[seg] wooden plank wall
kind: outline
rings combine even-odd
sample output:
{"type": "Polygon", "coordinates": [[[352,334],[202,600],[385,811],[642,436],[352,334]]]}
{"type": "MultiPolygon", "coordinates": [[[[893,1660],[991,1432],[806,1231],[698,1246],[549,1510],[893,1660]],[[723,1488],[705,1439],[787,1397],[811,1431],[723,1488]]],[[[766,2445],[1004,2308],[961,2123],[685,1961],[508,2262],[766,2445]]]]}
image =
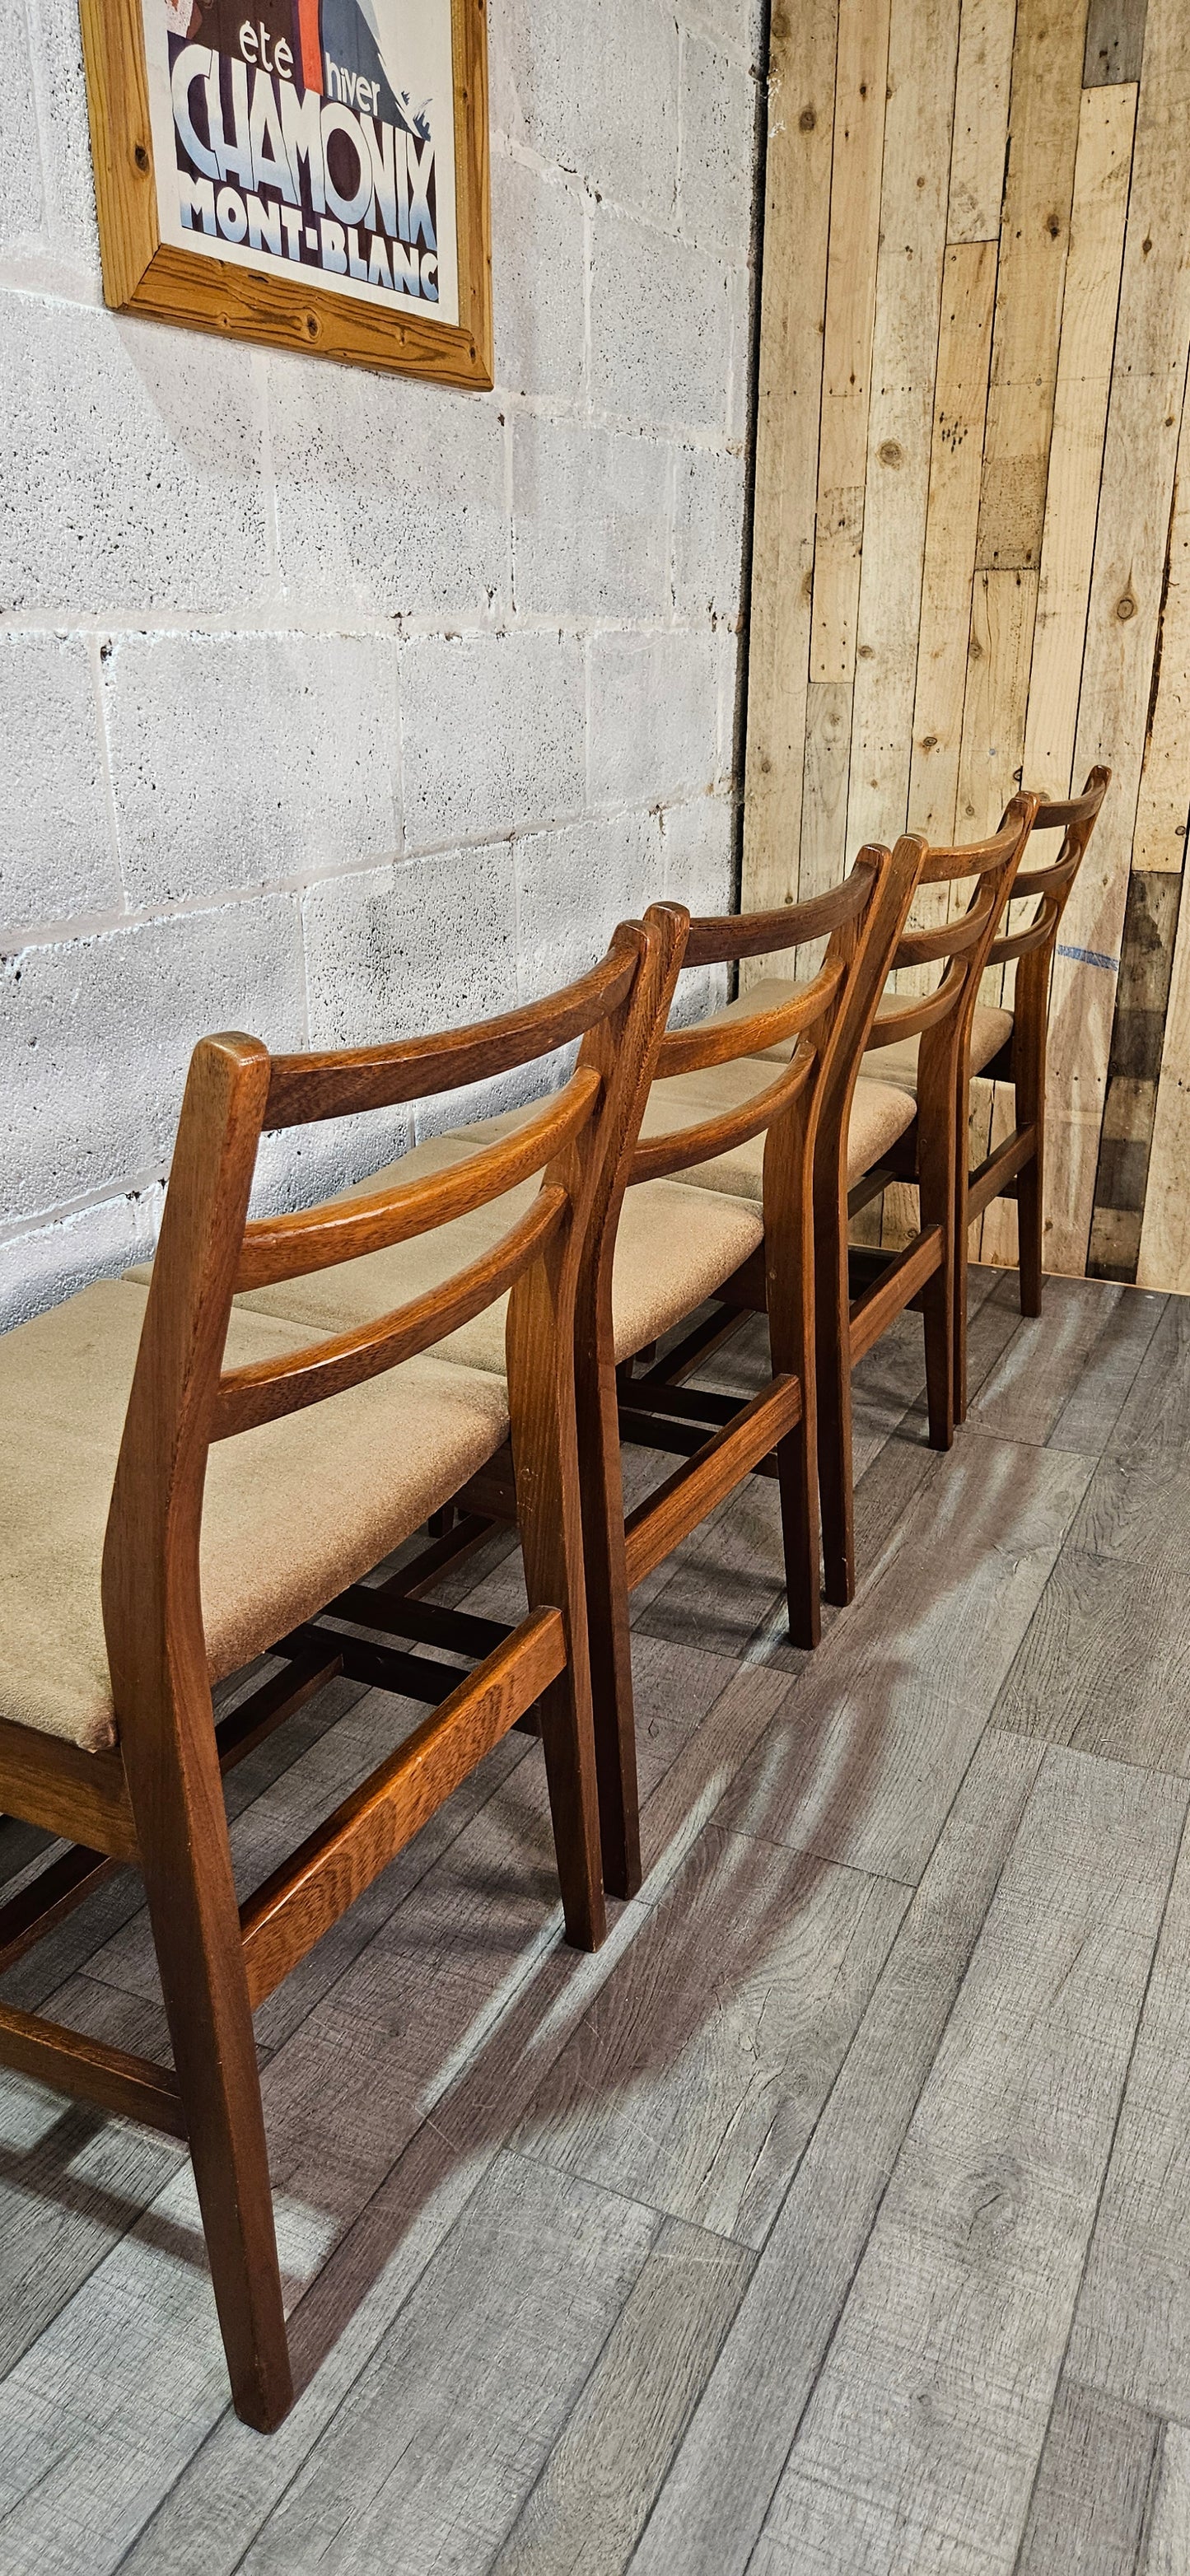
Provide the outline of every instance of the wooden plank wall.
{"type": "MultiPolygon", "coordinates": [[[[828,0],[774,8],[745,826],[744,903],[769,904],[834,884],[860,842],[915,827],[940,840],[990,827],[1018,780],[1063,794],[1099,759],[1113,766],[1113,788],[1062,932],[1052,1005],[1046,1267],[1190,1291],[1190,904],[1180,904],[1190,802],[1190,239],[1184,171],[1190,116],[1190,0],[828,0]]],[[[1001,1203],[983,1220],[982,1257],[1015,1260],[1015,1212],[1001,1203]]],[[[979,1151],[1011,1111],[983,1085],[974,1111],[979,1151]]],[[[882,1226],[892,1240],[907,1212],[888,1204],[882,1226]]]]}

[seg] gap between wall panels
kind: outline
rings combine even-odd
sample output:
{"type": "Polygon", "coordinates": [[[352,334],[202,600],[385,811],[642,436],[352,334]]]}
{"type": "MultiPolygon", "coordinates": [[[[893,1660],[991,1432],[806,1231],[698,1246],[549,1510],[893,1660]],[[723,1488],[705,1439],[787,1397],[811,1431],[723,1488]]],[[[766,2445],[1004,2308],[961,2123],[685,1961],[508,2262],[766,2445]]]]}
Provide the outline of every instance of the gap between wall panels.
{"type": "MultiPolygon", "coordinates": [[[[1052,1010],[1046,1267],[1190,1290],[1190,907],[1180,903],[1190,791],[1190,438],[1186,398],[1190,295],[1182,168],[1190,95],[1190,9],[1177,0],[955,0],[807,0],[773,19],[751,623],[744,902],[771,904],[836,883],[862,841],[914,828],[942,841],[991,829],[1018,780],[1062,795],[1101,758],[1115,771],[1110,797],[1062,930],[1052,1010]]],[[[1011,1091],[975,1085],[973,1161],[1011,1122],[1011,1091]]],[[[996,1263],[1016,1260],[1015,1208],[996,1203],[972,1248],[996,1263]]],[[[890,1243],[910,1227],[902,1191],[868,1214],[890,1243]]]]}

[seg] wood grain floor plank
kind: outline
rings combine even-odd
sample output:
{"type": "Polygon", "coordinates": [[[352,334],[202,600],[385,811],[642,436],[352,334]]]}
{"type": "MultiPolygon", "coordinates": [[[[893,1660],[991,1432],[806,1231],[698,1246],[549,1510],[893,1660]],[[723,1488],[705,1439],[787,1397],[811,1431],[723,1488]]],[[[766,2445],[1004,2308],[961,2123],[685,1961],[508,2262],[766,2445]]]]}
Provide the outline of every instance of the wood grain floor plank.
{"type": "Polygon", "coordinates": [[[1113,1451],[1181,1446],[1190,1440],[1190,1299],[1172,1295],[1168,1300],[1131,1389],[1115,1425],[1110,1444],[1113,1451]]]}
{"type": "Polygon", "coordinates": [[[790,2554],[812,2497],[816,2519],[814,2569],[853,2571],[852,2520],[858,2506],[883,2518],[887,2540],[872,2567],[1010,2570],[1021,2538],[1185,1814],[1185,1786],[1055,1748],[1048,1749],[829,2353],[764,2528],[790,2554]]]}
{"type": "Polygon", "coordinates": [[[541,2165],[501,2154],[352,2390],[324,2438],[316,2462],[299,2477],[242,2562],[246,2576],[299,2576],[299,2571],[333,2567],[339,2576],[424,2576],[447,2565],[459,2576],[487,2571],[563,2427],[644,2265],[659,2229],[655,2217],[637,2205],[541,2165]]]}
{"type": "Polygon", "coordinates": [[[1055,1566],[995,1707],[996,1725],[1117,1760],[1190,1775],[1190,1598],[1164,1567],[1112,1561],[1067,1546],[1055,1566]]]}
{"type": "Polygon", "coordinates": [[[1014,2576],[1051,2576],[1058,2567],[1077,2567],[1078,2576],[1134,2576],[1156,2477],[1161,2430],[1158,2418],[1062,2377],[1042,2456],[1014,2576]]]}
{"type": "MultiPolygon", "coordinates": [[[[1047,1442],[1067,1403],[1085,1377],[1091,1356],[1105,1329],[1105,1301],[1100,1283],[1055,1277],[1046,1283],[1041,1316],[1022,1319],[1018,1330],[970,1404],[967,1420],[968,1431],[987,1433],[1012,1441],[1040,1444],[1047,1442]]],[[[1116,1305],[1126,1293],[1118,1290],[1116,1305]]]]}
{"type": "Polygon", "coordinates": [[[641,1833],[644,1877],[638,1900],[642,1906],[655,1907],[675,1875],[680,1871],[709,1818],[714,1815],[738,1767],[749,1755],[788,1696],[788,1675],[768,1662],[764,1635],[756,1643],[755,1658],[732,1673],[717,1701],[642,1808],[641,1833]]]}
{"type": "Polygon", "coordinates": [[[1168,2422],[1162,2427],[1155,2484],[1142,2551],[1137,2563],[1136,2576],[1181,2576],[1190,2563],[1190,2432],[1180,2423],[1168,2422]]]}
{"type": "Polygon", "coordinates": [[[1041,1761],[1041,1749],[1011,1738],[987,1736],[982,1742],[897,1936],[871,2000],[761,2256],[733,2327],[631,2567],[633,2576],[742,2576],[852,2280],[1041,1761]]]}
{"type": "Polygon", "coordinates": [[[1158,1948],[1073,2329],[1068,2366],[1075,2377],[1111,2395],[1159,2413],[1184,2412],[1190,2377],[1190,2145],[1184,2109],[1190,2078],[1190,1846],[1184,1843],[1158,1948]]]}
{"type": "Polygon", "coordinates": [[[919,1878],[1048,1577],[1091,1470],[1091,1462],[1038,1448],[975,1439],[959,1443],[942,1473],[922,1485],[879,1577],[831,1632],[723,1800],[719,1820],[726,1826],[913,1883],[919,1878]]]}
{"type": "Polygon", "coordinates": [[[11,2369],[176,2172],[185,2151],[159,2134],[129,2124],[106,2121],[88,2106],[72,2103],[6,2076],[0,2079],[0,2378],[11,2369]]]}
{"type": "Polygon", "coordinates": [[[543,2083],[516,2137],[521,2151],[632,2195],[671,2215],[758,2246],[763,2241],[882,1967],[908,1899],[905,1889],[717,1830],[709,1825],[652,1919],[543,2083]]]}
{"type": "Polygon", "coordinates": [[[290,2330],[302,2392],[289,2418],[266,2443],[238,2422],[225,2402],[204,2427],[181,2471],[166,2482],[120,2566],[125,2576],[233,2576],[261,2527],[309,2461],[317,2459],[324,2434],[491,2166],[551,2061],[644,1921],[632,1906],[618,1909],[605,1948],[594,1956],[576,1953],[559,1941],[543,1955],[496,2025],[459,2068],[292,2312],[290,2330]]]}
{"type": "Polygon", "coordinates": [[[1049,1445],[1074,1450],[1086,1455],[1100,1455],[1110,1439],[1164,1312],[1165,1300],[1153,1292],[1124,1288],[1117,1303],[1105,1307],[1100,1332],[1090,1347],[1080,1375],[1049,1433],[1049,1445]]]}
{"type": "Polygon", "coordinates": [[[1150,1569],[1170,1583],[1185,1583],[1190,1573],[1190,1454],[1178,1444],[1158,1448],[1109,1450],[1099,1463],[1070,1532],[1070,1546],[1118,1565],[1150,1569]]]}
{"type": "Polygon", "coordinates": [[[578,2403],[492,2568],[492,2576],[614,2576],[621,2575],[749,2280],[753,2264],[748,2250],[711,2233],[665,2221],[578,2403]]]}
{"type": "MultiPolygon", "coordinates": [[[[614,2490],[594,2568],[622,2569],[645,2513],[633,2576],[738,2576],[755,2545],[751,2574],[1006,2576],[998,2527],[922,2514],[922,2466],[967,2480],[973,2387],[985,2396],[984,2450],[1035,2398],[1037,2336],[1021,2279],[1035,2217],[1067,2219],[1077,2197],[1064,2124],[1081,2104],[1095,2136],[1143,1935],[1114,1912],[1138,1826],[1105,1792],[1086,1832],[1070,1785],[1088,1771],[1142,1784],[1153,1850],[1184,1788],[1127,1766],[1172,1753],[1168,1706],[1185,1694],[1168,1606],[1189,1565],[1190,1332],[1157,1301],[1110,1290],[1056,1415],[1050,1362],[1034,1361],[1052,1423],[1044,1450],[1024,1414],[1015,1277],[974,1272],[974,1383],[997,1371],[1015,1444],[985,1428],[946,1459],[918,1449],[920,1319],[873,1353],[857,1403],[871,1577],[807,1678],[827,1677],[822,1708],[802,1707],[802,1785],[763,1865],[788,1875],[724,1893],[686,1976],[636,1969],[650,1942],[683,1945],[684,1874],[735,1842],[724,1800],[799,1707],[769,1616],[731,1655],[708,1652],[698,1634],[636,1637],[648,1881],[593,1961],[561,1947],[540,1754],[519,1740],[466,1817],[452,1801],[451,1840],[340,1925],[347,1946],[314,1954],[318,1980],[281,1989],[267,2075],[299,2368],[329,2354],[281,2433],[265,2444],[230,2417],[188,2171],[169,2144],[68,2109],[15,2079],[0,2086],[0,2257],[14,2280],[13,2331],[0,2352],[0,2559],[6,2574],[228,2576],[238,2567],[389,2567],[388,2504],[338,2526],[331,2426],[344,2405],[364,2424],[374,2355],[403,2346],[415,2300],[469,2270],[498,2352],[518,2330],[463,2242],[470,2210],[572,2040],[588,2052],[614,1976],[633,2000],[617,2014],[629,2060],[635,2015],[660,2034],[673,1995],[677,2057],[588,2097],[594,2183],[536,2152],[526,2161],[567,2190],[632,2201],[623,2140],[685,2192],[695,2164],[663,2122],[686,2123],[709,2061],[703,2191],[736,2203],[747,2244],[664,2217],[551,2416],[508,2417],[502,2384],[463,2471],[449,2542],[417,2495],[391,2521],[443,2566],[564,2571],[594,2544],[604,2485],[614,2490]],[[998,1639],[1019,1629],[1058,1545],[1133,1588],[1147,1561],[1163,1570],[1141,1607],[1160,1633],[1122,1763],[1065,1753],[1028,1731],[987,1733],[906,1914],[907,1889],[803,1856],[795,1835],[807,1814],[840,1835],[843,1861],[879,1847],[908,1876],[922,1866],[1004,1670],[998,1639]],[[894,2441],[885,2313],[865,2307],[881,2234],[896,2218],[898,2255],[886,2315],[910,2333],[933,2281],[934,2358],[986,2318],[974,2363],[940,2373],[894,2441]],[[1030,1882],[1012,1920],[993,1913],[959,1992],[984,1909],[1037,1767],[1066,1766],[1047,1910],[1030,1882]],[[865,2489],[798,2442],[780,2514],[756,2532],[825,2352],[853,2381],[838,2402],[885,2478],[865,2489]],[[906,1717],[916,1668],[933,1653],[927,1596],[941,1569],[961,1616],[936,1699],[906,1717]],[[919,2157],[910,2118],[956,1992],[951,2034],[965,2045],[919,2157]],[[1034,2077],[1038,2097],[1018,2217],[1003,2131],[1034,2077]],[[889,1935],[868,1912],[849,1941],[845,1906],[822,1883],[883,1884],[889,1935]],[[738,2039],[735,2126],[719,2056],[693,2019],[698,2008],[738,2039]],[[765,2127],[766,2050],[773,2031],[788,2044],[765,2127]],[[761,2000],[770,1913],[780,1922],[775,1975],[761,2000]],[[1092,1841],[1105,1886],[1099,1919],[1086,1893],[1092,1841]],[[1000,1547],[985,1597],[967,1560],[1000,1547]],[[1028,1940],[1043,1956],[1015,2019],[1028,1940]],[[657,2138],[644,2136],[654,2076],[661,2087],[657,2138]],[[703,2388],[739,2287],[737,2321],[703,2388]],[[965,1452],[984,1460],[984,1491],[972,1489],[965,1452]],[[873,1735],[857,1724],[872,1675],[873,1735]]],[[[1108,2531],[1130,2474],[1121,2423],[1181,2404],[1190,2346],[1181,2288],[1190,2271],[1179,2124],[1190,1958],[1171,1908],[1078,2316],[1092,2360],[1073,2350],[1037,2488],[1030,2576],[1079,2448],[1071,2410],[1105,2408],[1099,2475],[1108,2531]],[[1126,2164],[1134,2109],[1153,2169],[1126,2164]]],[[[20,1967],[73,1994],[80,2018],[149,2033],[157,1997],[127,1924],[137,1891],[116,1881],[20,1967]]],[[[238,1836],[254,1864],[332,1782],[367,1716],[336,1746],[287,1727],[232,1777],[238,1836]]],[[[1175,2421],[1161,2435],[1136,2576],[1184,2576],[1190,2561],[1190,2438],[1175,2421]]],[[[1127,1616],[1088,1587],[1078,1666],[1108,1675],[1127,1616]]],[[[516,1600],[516,1553],[503,1541],[458,1577],[476,1607],[516,1600]]]]}

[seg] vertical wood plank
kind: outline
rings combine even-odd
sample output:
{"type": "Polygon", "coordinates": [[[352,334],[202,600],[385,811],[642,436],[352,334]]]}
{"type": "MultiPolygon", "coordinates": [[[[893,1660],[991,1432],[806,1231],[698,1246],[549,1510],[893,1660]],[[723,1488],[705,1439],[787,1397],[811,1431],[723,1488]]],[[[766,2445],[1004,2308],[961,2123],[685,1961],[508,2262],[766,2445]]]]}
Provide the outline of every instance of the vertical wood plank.
{"type": "Polygon", "coordinates": [[[847,837],[853,847],[867,838],[892,839],[903,827],[907,809],[922,572],[958,33],[958,0],[894,0],[890,30],[889,83],[868,445],[847,837]]]}
{"type": "Polygon", "coordinates": [[[1022,765],[1038,577],[1034,570],[980,570],[974,583],[963,730],[959,764],[956,828],[960,839],[971,840],[995,828],[1022,765]]]}
{"type": "Polygon", "coordinates": [[[1190,1194],[1185,1181],[1190,1165],[1190,906],[1181,906],[1155,1111],[1137,1271],[1138,1286],[1159,1286],[1190,1294],[1190,1194]]]}
{"type": "MultiPolygon", "coordinates": [[[[1142,871],[1134,866],[1130,878],[1088,1258],[1090,1275],[1132,1282],[1136,1276],[1150,1164],[1150,1151],[1182,887],[1181,878],[1169,870],[1142,871]]],[[[1185,1172],[1181,1172],[1177,1184],[1185,1188],[1185,1172]]]]}
{"type": "Polygon", "coordinates": [[[1086,0],[1019,0],[1014,47],[1007,178],[1005,189],[977,558],[981,568],[1036,568],[1040,558],[1061,316],[1080,112],[1079,76],[1085,33],[1086,0]]]}
{"type": "Polygon", "coordinates": [[[1183,404],[1168,557],[1165,597],[1160,619],[1157,677],[1140,790],[1133,855],[1135,870],[1183,870],[1190,803],[1190,401],[1183,404]]]}
{"type": "Polygon", "coordinates": [[[993,240],[999,235],[1004,184],[1016,0],[963,0],[958,55],[947,239],[953,244],[993,240]]]}
{"type": "Polygon", "coordinates": [[[1090,0],[1083,74],[1084,87],[1140,79],[1143,65],[1147,0],[1090,0]]]}
{"type": "Polygon", "coordinates": [[[940,842],[954,837],[966,669],[960,642],[969,632],[996,269],[995,242],[979,240],[946,251],[927,510],[909,800],[909,826],[940,842]]]}
{"type": "Polygon", "coordinates": [[[890,0],[840,0],[836,82],[810,666],[810,683],[850,682],[854,671],[863,523],[864,489],[888,62],[890,0]]]}
{"type": "Polygon", "coordinates": [[[743,899],[748,908],[761,908],[796,898],[800,827],[819,439],[838,0],[809,0],[797,12],[777,10],[772,34],[750,634],[743,899]]]}
{"type": "Polygon", "coordinates": [[[1047,2424],[1184,1816],[1186,1785],[1052,1748],[1046,1758],[870,2238],[828,2356],[794,2442],[751,2566],[761,2576],[801,2563],[822,2576],[848,2576],[856,2567],[1006,2570],[1013,2565],[1047,2424]],[[1094,2050],[1087,2045],[1092,1980],[1096,1994],[1094,2050]]]}
{"type": "Polygon", "coordinates": [[[1038,607],[1025,748],[1025,774],[1029,785],[1064,796],[1071,779],[1123,253],[1137,96],[1135,85],[1092,90],[1082,98],[1042,548],[1038,607]]]}
{"type": "Polygon", "coordinates": [[[850,683],[812,683],[807,694],[807,713],[800,888],[803,898],[823,891],[840,882],[847,869],[847,799],[853,690],[850,683]]]}
{"type": "Polygon", "coordinates": [[[1149,0],[1144,83],[1138,107],[1117,346],[1108,423],[1074,767],[1081,774],[1100,758],[1114,766],[1113,782],[1066,916],[1051,1005],[1052,1112],[1049,1122],[1045,1255],[1047,1268],[1078,1272],[1086,1265],[1117,975],[1157,634],[1190,331],[1190,254],[1183,205],[1185,136],[1190,107],[1190,17],[1181,0],[1149,0]]]}

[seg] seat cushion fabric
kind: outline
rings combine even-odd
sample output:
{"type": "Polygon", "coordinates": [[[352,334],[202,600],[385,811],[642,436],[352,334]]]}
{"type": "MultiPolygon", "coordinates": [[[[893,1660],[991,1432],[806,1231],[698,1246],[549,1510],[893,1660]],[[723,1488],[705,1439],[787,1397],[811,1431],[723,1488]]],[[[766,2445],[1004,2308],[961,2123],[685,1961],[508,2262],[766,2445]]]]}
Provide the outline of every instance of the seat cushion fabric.
{"type": "MultiPolygon", "coordinates": [[[[919,1039],[915,1036],[886,1047],[869,1049],[863,1060],[863,1077],[899,1086],[916,1099],[919,1039]]],[[[972,1075],[980,1073],[1011,1037],[1014,1023],[1012,1011],[980,1003],[973,1014],[970,1063],[972,1075]]]]}
{"type": "MultiPolygon", "coordinates": [[[[627,1192],[618,1230],[613,1285],[614,1341],[617,1361],[630,1356],[692,1311],[740,1265],[763,1235],[759,1210],[716,1206],[702,1193],[673,1182],[644,1183],[627,1192]]],[[[531,1206],[540,1183],[536,1177],[476,1211],[409,1242],[268,1289],[249,1292],[238,1304],[327,1333],[348,1329],[442,1283],[493,1246],[531,1206]]],[[[507,1294],[435,1345],[436,1355],[455,1364],[504,1377],[507,1294]]],[[[345,1195],[357,1195],[420,1175],[420,1148],[345,1195]]],[[[459,1133],[457,1155],[465,1159],[484,1132],[483,1125],[459,1133]]],[[[489,1123],[488,1137],[521,1122],[522,1112],[489,1123]]]]}
{"type": "MultiPolygon", "coordinates": [[[[741,1058],[723,1065],[653,1083],[641,1132],[650,1137],[689,1125],[738,1106],[778,1078],[769,1058],[741,1058]]],[[[877,1082],[857,1084],[848,1139],[848,1177],[853,1182],[873,1165],[912,1123],[915,1103],[901,1088],[877,1082]]],[[[757,1136],[681,1173],[682,1181],[694,1187],[731,1194],[756,1203],[762,1198],[765,1130],[757,1136]]]]}
{"type": "MultiPolygon", "coordinates": [[[[208,1465],[201,1552],[202,1597],[211,1679],[218,1680],[252,1659],[397,1546],[499,1448],[507,1432],[507,1406],[501,1382],[426,1355],[316,1406],[214,1445],[208,1465]]],[[[0,1716],[97,1751],[114,1742],[115,1722],[101,1613],[100,1571],[107,1512],[147,1296],[135,1282],[102,1282],[0,1339],[0,1716]]],[[[302,1347],[310,1333],[261,1315],[235,1311],[229,1331],[224,1365],[245,1365],[302,1347]]]]}

